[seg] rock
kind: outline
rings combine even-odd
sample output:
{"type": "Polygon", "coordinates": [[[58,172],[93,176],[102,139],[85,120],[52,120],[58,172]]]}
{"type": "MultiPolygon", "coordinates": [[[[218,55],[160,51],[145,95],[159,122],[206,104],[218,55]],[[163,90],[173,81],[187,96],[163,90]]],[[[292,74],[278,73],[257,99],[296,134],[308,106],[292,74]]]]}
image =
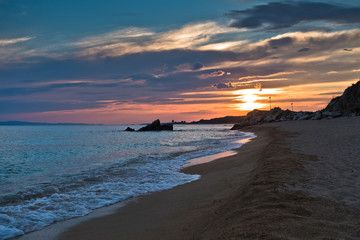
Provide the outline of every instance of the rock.
{"type": "Polygon", "coordinates": [[[124,130],[127,131],[135,131],[135,129],[128,127],[124,130]]]}
{"type": "Polygon", "coordinates": [[[173,130],[173,124],[161,124],[159,119],[156,120],[151,123],[146,126],[141,128],[137,131],[156,131],[169,130],[173,130]]]}
{"type": "Polygon", "coordinates": [[[275,115],[269,115],[265,117],[264,121],[267,122],[271,122],[275,120],[275,115]]]}
{"type": "Polygon", "coordinates": [[[293,120],[294,116],[294,114],[292,111],[288,110],[285,111],[278,107],[276,107],[268,111],[262,110],[258,110],[256,109],[248,113],[245,117],[240,119],[240,122],[234,125],[232,129],[233,130],[237,130],[247,126],[256,125],[258,124],[271,122],[283,120],[293,120]]]}
{"type": "Polygon", "coordinates": [[[173,124],[162,124],[161,126],[161,130],[165,130],[172,131],[173,129],[173,124]]]}
{"type": "Polygon", "coordinates": [[[328,117],[334,118],[342,116],[342,113],[340,112],[335,112],[323,111],[322,114],[324,116],[330,118],[328,117]]]}
{"type": "Polygon", "coordinates": [[[316,113],[315,111],[315,114],[313,118],[315,120],[321,120],[322,116],[322,112],[321,111],[317,111],[316,113]]]}
{"type": "Polygon", "coordinates": [[[249,125],[249,122],[245,120],[246,121],[240,122],[242,123],[234,124],[234,126],[230,129],[233,130],[239,130],[244,127],[251,125],[250,123],[249,125]]]}
{"type": "Polygon", "coordinates": [[[310,118],[310,114],[301,114],[298,118],[298,120],[308,120],[310,118]]]}
{"type": "Polygon", "coordinates": [[[343,114],[344,115],[350,115],[353,113],[358,114],[356,115],[360,114],[360,81],[359,81],[355,84],[354,84],[346,89],[342,95],[332,99],[325,109],[323,110],[326,112],[339,112],[343,114]]]}
{"type": "Polygon", "coordinates": [[[243,119],[242,117],[239,123],[238,123],[233,126],[232,130],[237,130],[247,126],[255,125],[263,123],[273,122],[276,121],[280,121],[293,120],[294,118],[294,114],[292,111],[288,110],[285,111],[278,107],[276,107],[268,111],[262,110],[258,110],[256,109],[250,112],[243,119]]]}

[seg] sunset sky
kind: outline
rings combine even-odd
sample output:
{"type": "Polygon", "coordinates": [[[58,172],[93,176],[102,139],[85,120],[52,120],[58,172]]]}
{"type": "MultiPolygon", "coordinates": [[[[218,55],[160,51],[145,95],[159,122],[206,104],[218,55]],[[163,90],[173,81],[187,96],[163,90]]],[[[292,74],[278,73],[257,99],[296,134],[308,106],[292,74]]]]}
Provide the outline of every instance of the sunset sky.
{"type": "Polygon", "coordinates": [[[360,4],[359,0],[347,1],[275,1],[219,0],[136,0],[128,1],[110,0],[62,1],[46,0],[0,0],[0,121],[12,120],[42,122],[71,122],[117,124],[144,123],[159,118],[162,122],[184,120],[188,121],[218,117],[243,115],[253,109],[269,109],[269,96],[272,101],[272,107],[278,106],[284,109],[291,109],[291,102],[295,111],[323,109],[331,98],[341,94],[346,87],[358,81],[360,73],[360,4]]]}

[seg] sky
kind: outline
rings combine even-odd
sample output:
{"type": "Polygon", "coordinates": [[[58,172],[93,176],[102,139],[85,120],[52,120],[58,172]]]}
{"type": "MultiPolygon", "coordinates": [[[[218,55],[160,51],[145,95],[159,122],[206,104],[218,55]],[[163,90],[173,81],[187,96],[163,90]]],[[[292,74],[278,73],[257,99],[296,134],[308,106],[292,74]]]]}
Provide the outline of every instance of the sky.
{"type": "Polygon", "coordinates": [[[331,98],[342,94],[345,88],[358,81],[360,74],[360,4],[359,0],[339,1],[286,1],[214,0],[137,0],[129,1],[109,0],[63,1],[47,0],[0,0],[0,121],[64,122],[114,124],[146,123],[159,118],[162,122],[177,121],[191,121],[216,117],[244,115],[254,109],[269,109],[271,100],[271,107],[279,107],[296,111],[314,111],[324,108],[331,98]]]}

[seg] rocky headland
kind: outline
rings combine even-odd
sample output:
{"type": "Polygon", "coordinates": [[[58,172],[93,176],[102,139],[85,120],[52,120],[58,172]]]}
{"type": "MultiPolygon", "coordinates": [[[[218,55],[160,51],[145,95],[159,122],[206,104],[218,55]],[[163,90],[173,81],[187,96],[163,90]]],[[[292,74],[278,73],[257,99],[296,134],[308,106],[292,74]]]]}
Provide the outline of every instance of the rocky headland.
{"type": "Polygon", "coordinates": [[[245,116],[240,117],[240,121],[233,126],[231,130],[238,130],[244,127],[264,123],[284,121],[305,120],[313,120],[330,119],[343,116],[353,117],[354,116],[360,116],[360,81],[347,88],[342,95],[337,97],[333,98],[327,106],[322,110],[314,112],[305,112],[301,111],[299,112],[288,110],[283,110],[277,106],[269,111],[256,109],[250,112],[245,116]]]}

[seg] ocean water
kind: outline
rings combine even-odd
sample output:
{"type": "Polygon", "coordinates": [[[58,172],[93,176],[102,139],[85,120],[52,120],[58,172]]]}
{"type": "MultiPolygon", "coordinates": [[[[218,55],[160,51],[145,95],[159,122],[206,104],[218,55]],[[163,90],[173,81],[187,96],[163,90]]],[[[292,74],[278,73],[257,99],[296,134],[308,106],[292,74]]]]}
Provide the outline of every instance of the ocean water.
{"type": "MultiPolygon", "coordinates": [[[[231,125],[174,125],[174,131],[148,132],[127,132],[123,130],[128,126],[116,125],[118,126],[0,126],[0,239],[6,239],[21,235],[27,232],[38,230],[55,222],[88,214],[95,209],[123,201],[127,199],[151,192],[167,189],[196,180],[201,176],[180,173],[179,169],[191,159],[226,151],[242,146],[238,140],[254,137],[253,133],[245,133],[237,131],[230,131],[231,125]]],[[[133,126],[136,130],[141,126],[133,126]]]]}

